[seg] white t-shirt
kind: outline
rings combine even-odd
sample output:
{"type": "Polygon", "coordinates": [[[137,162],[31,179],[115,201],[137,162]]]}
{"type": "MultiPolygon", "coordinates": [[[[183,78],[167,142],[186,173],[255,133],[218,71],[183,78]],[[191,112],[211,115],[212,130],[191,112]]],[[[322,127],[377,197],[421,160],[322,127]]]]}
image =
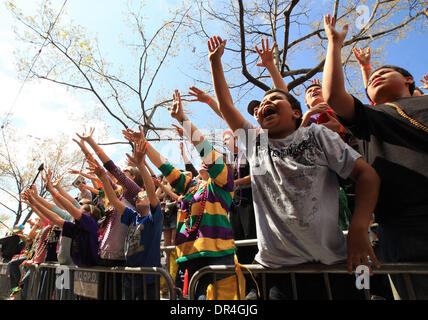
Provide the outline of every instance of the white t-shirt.
{"type": "Polygon", "coordinates": [[[272,268],[311,262],[320,262],[327,265],[345,261],[347,256],[346,240],[338,224],[339,198],[339,187],[337,175],[347,179],[353,168],[355,161],[362,156],[342,141],[338,134],[321,125],[313,125],[299,129],[283,139],[268,139],[266,133],[255,134],[255,130],[248,121],[244,126],[243,131],[247,136],[248,145],[244,146],[241,138],[238,147],[247,149],[250,166],[252,189],[256,221],[259,252],[254,259],[261,265],[272,268]],[[258,146],[256,140],[260,141],[258,146]]]}

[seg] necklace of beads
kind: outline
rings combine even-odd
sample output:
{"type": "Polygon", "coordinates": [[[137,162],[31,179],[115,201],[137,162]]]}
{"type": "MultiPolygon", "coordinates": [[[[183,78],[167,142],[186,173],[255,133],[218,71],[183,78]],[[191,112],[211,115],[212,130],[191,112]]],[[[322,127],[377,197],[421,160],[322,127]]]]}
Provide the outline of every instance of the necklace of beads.
{"type": "Polygon", "coordinates": [[[49,242],[49,238],[50,238],[52,234],[54,229],[54,225],[51,225],[49,230],[47,231],[47,235],[45,239],[42,243],[41,247],[38,249],[36,249],[36,251],[34,255],[34,259],[40,258],[43,253],[45,253],[45,250],[49,242]]]}
{"type": "MultiPolygon", "coordinates": [[[[240,185],[238,185],[236,191],[240,190],[239,191],[239,201],[237,201],[235,197],[234,197],[232,201],[234,206],[237,207],[238,207],[241,205],[242,199],[242,189],[240,185]]],[[[237,171],[238,177],[239,180],[240,178],[240,163],[239,154],[237,154],[235,163],[235,167],[237,171]]],[[[234,193],[236,194],[236,192],[234,193]]]]}
{"type": "Polygon", "coordinates": [[[193,203],[193,197],[197,190],[198,190],[198,186],[196,186],[192,193],[192,197],[187,209],[187,211],[185,219],[184,219],[186,227],[185,228],[186,232],[191,233],[197,230],[202,219],[203,214],[205,209],[208,192],[207,185],[208,187],[208,182],[204,187],[204,188],[202,192],[202,198],[200,202],[200,211],[193,226],[190,229],[191,211],[191,207],[193,203]]]}

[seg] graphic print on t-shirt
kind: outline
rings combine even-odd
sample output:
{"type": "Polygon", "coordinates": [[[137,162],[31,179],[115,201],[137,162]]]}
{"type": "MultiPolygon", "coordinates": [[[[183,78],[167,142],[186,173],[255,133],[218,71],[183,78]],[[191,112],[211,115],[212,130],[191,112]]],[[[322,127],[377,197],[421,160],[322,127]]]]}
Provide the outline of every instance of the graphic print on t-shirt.
{"type": "Polygon", "coordinates": [[[144,245],[141,244],[141,234],[144,229],[144,225],[142,222],[141,224],[135,225],[131,224],[129,227],[125,246],[125,254],[126,256],[130,256],[142,251],[144,251],[144,245]]]}

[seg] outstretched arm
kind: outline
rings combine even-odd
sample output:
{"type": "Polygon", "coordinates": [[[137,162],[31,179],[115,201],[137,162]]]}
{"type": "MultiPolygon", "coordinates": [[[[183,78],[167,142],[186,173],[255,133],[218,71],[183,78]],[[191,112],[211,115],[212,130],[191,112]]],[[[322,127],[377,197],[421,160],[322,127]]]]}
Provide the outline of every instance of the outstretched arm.
{"type": "Polygon", "coordinates": [[[276,45],[275,41],[271,49],[269,49],[269,41],[270,40],[266,39],[266,44],[264,39],[262,37],[261,41],[262,51],[259,50],[257,46],[255,46],[255,50],[256,50],[261,60],[256,66],[261,66],[266,68],[270,75],[273,82],[275,88],[278,88],[288,92],[288,88],[281,75],[277,67],[274,62],[274,55],[273,55],[276,45]]]}
{"type": "Polygon", "coordinates": [[[64,224],[64,219],[61,218],[53,212],[44,206],[43,205],[42,203],[38,201],[34,195],[34,190],[30,189],[28,189],[25,194],[25,199],[27,202],[27,204],[36,209],[38,209],[34,211],[39,214],[40,213],[50,221],[54,224],[62,228],[64,224]]]}
{"type": "Polygon", "coordinates": [[[58,192],[56,192],[55,188],[54,188],[51,180],[52,174],[49,170],[46,176],[42,177],[46,185],[46,187],[47,191],[51,193],[53,197],[57,199],[62,206],[67,210],[76,221],[80,221],[81,215],[82,215],[81,211],[74,206],[72,202],[70,202],[67,198],[63,196],[58,192]]]}
{"type": "Polygon", "coordinates": [[[146,153],[151,162],[160,170],[168,181],[175,189],[179,193],[185,193],[188,188],[194,180],[191,179],[170,164],[168,162],[145,138],[143,129],[139,124],[139,131],[134,131],[130,129],[124,130],[122,132],[125,138],[129,141],[133,143],[144,139],[144,144],[146,147],[146,153]]]}
{"type": "Polygon", "coordinates": [[[208,104],[213,111],[221,118],[223,119],[223,116],[219,109],[219,107],[217,101],[212,97],[203,91],[193,86],[188,89],[190,89],[189,94],[194,96],[195,98],[189,101],[193,102],[196,101],[202,102],[208,104]]]}
{"type": "Polygon", "coordinates": [[[165,194],[166,194],[173,200],[178,200],[179,198],[179,196],[175,193],[172,191],[171,187],[162,183],[162,181],[160,181],[156,180],[155,185],[156,186],[158,187],[158,190],[160,190],[165,194]]]}
{"type": "Polygon", "coordinates": [[[372,72],[372,68],[370,63],[371,59],[371,50],[369,46],[365,51],[364,49],[360,47],[359,49],[354,47],[353,52],[360,66],[362,74],[364,86],[364,88],[367,88],[368,81],[370,76],[372,72]]]}
{"type": "Polygon", "coordinates": [[[126,154],[128,158],[132,163],[138,167],[142,176],[150,203],[153,208],[157,207],[159,203],[159,200],[156,194],[156,189],[151,176],[148,171],[146,167],[144,159],[146,152],[147,146],[145,143],[145,139],[141,139],[136,143],[134,145],[134,152],[133,156],[126,154]]]}
{"type": "Polygon", "coordinates": [[[71,169],[70,168],[69,173],[74,174],[78,174],[90,180],[91,180],[92,184],[93,184],[94,188],[98,188],[100,187],[100,183],[99,178],[95,177],[97,176],[87,174],[87,173],[80,171],[71,169]]]}
{"type": "Polygon", "coordinates": [[[324,98],[326,101],[335,112],[344,119],[349,121],[353,120],[355,111],[354,100],[352,96],[346,91],[341,59],[341,49],[348,30],[348,25],[345,25],[340,32],[335,29],[335,18],[330,18],[329,14],[324,17],[324,25],[328,40],[328,46],[325,65],[324,65],[322,90],[324,98]]]}
{"type": "MultiPolygon", "coordinates": [[[[49,221],[46,217],[38,208],[28,201],[28,197],[24,191],[23,198],[26,202],[25,202],[39,217],[43,225],[47,223],[49,221]]],[[[39,198],[37,192],[33,193],[34,197],[37,199],[39,198]]]]}
{"type": "Polygon", "coordinates": [[[229,127],[234,131],[243,127],[243,125],[246,121],[242,115],[235,107],[224,74],[221,58],[223,54],[226,43],[226,40],[223,41],[220,37],[214,36],[208,41],[209,59],[211,67],[212,77],[214,89],[218,103],[219,109],[229,127]]]}
{"type": "MultiPolygon", "coordinates": [[[[60,194],[69,202],[74,204],[76,201],[76,199],[75,199],[62,188],[61,184],[62,178],[57,178],[52,184],[52,185],[58,192],[60,194]]],[[[53,199],[57,201],[55,202],[60,202],[55,198],[53,199]]],[[[59,204],[63,205],[60,203],[59,203],[59,204]]]]}
{"type": "Polygon", "coordinates": [[[94,159],[89,159],[88,162],[90,171],[94,174],[100,179],[104,186],[104,190],[107,197],[109,201],[113,206],[118,213],[123,214],[126,208],[126,206],[119,199],[113,189],[109,181],[105,171],[103,167],[94,159]]]}
{"type": "Polygon", "coordinates": [[[125,191],[123,195],[128,202],[134,203],[134,197],[141,191],[141,187],[136,184],[135,181],[130,178],[119,168],[112,161],[103,150],[95,141],[92,136],[94,131],[93,127],[88,135],[78,135],[80,138],[82,140],[89,144],[96,153],[106,169],[110,172],[125,189],[125,191]]]}

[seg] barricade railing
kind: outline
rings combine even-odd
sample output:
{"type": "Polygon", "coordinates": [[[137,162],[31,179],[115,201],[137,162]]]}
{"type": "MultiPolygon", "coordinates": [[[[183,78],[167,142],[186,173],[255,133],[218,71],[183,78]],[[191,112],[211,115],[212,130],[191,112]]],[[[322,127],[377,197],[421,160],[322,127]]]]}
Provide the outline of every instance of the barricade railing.
{"type": "MultiPolygon", "coordinates": [[[[246,265],[241,269],[245,275],[251,273],[256,274],[261,274],[261,283],[262,299],[267,300],[266,279],[266,274],[290,274],[292,289],[293,299],[298,301],[296,274],[323,274],[328,298],[332,301],[332,292],[329,278],[329,274],[349,274],[347,270],[346,264],[329,265],[315,264],[306,264],[284,267],[276,269],[269,269],[257,264],[246,265]]],[[[403,276],[408,294],[410,300],[415,300],[416,298],[410,275],[428,275],[428,264],[424,263],[383,263],[380,269],[372,268],[374,274],[392,275],[399,274],[403,276]]],[[[202,268],[194,273],[189,283],[189,293],[188,298],[191,300],[195,299],[195,291],[196,285],[202,276],[209,274],[213,274],[214,297],[217,297],[216,278],[218,274],[227,274],[231,275],[235,274],[235,265],[214,265],[202,268]]],[[[363,289],[367,300],[371,299],[370,289],[363,289]]]]}
{"type": "Polygon", "coordinates": [[[125,267],[115,267],[111,268],[103,267],[93,267],[85,268],[73,266],[45,263],[36,266],[30,267],[31,272],[22,294],[27,300],[85,300],[89,299],[106,300],[132,300],[136,299],[147,300],[160,300],[160,278],[165,279],[165,284],[168,290],[168,296],[170,300],[176,300],[176,290],[173,280],[166,269],[158,267],[137,268],[125,267]],[[150,280],[150,275],[154,278],[150,280]]]}
{"type": "Polygon", "coordinates": [[[9,270],[9,265],[6,263],[0,263],[0,299],[5,298],[8,294],[10,290],[9,270]]]}

